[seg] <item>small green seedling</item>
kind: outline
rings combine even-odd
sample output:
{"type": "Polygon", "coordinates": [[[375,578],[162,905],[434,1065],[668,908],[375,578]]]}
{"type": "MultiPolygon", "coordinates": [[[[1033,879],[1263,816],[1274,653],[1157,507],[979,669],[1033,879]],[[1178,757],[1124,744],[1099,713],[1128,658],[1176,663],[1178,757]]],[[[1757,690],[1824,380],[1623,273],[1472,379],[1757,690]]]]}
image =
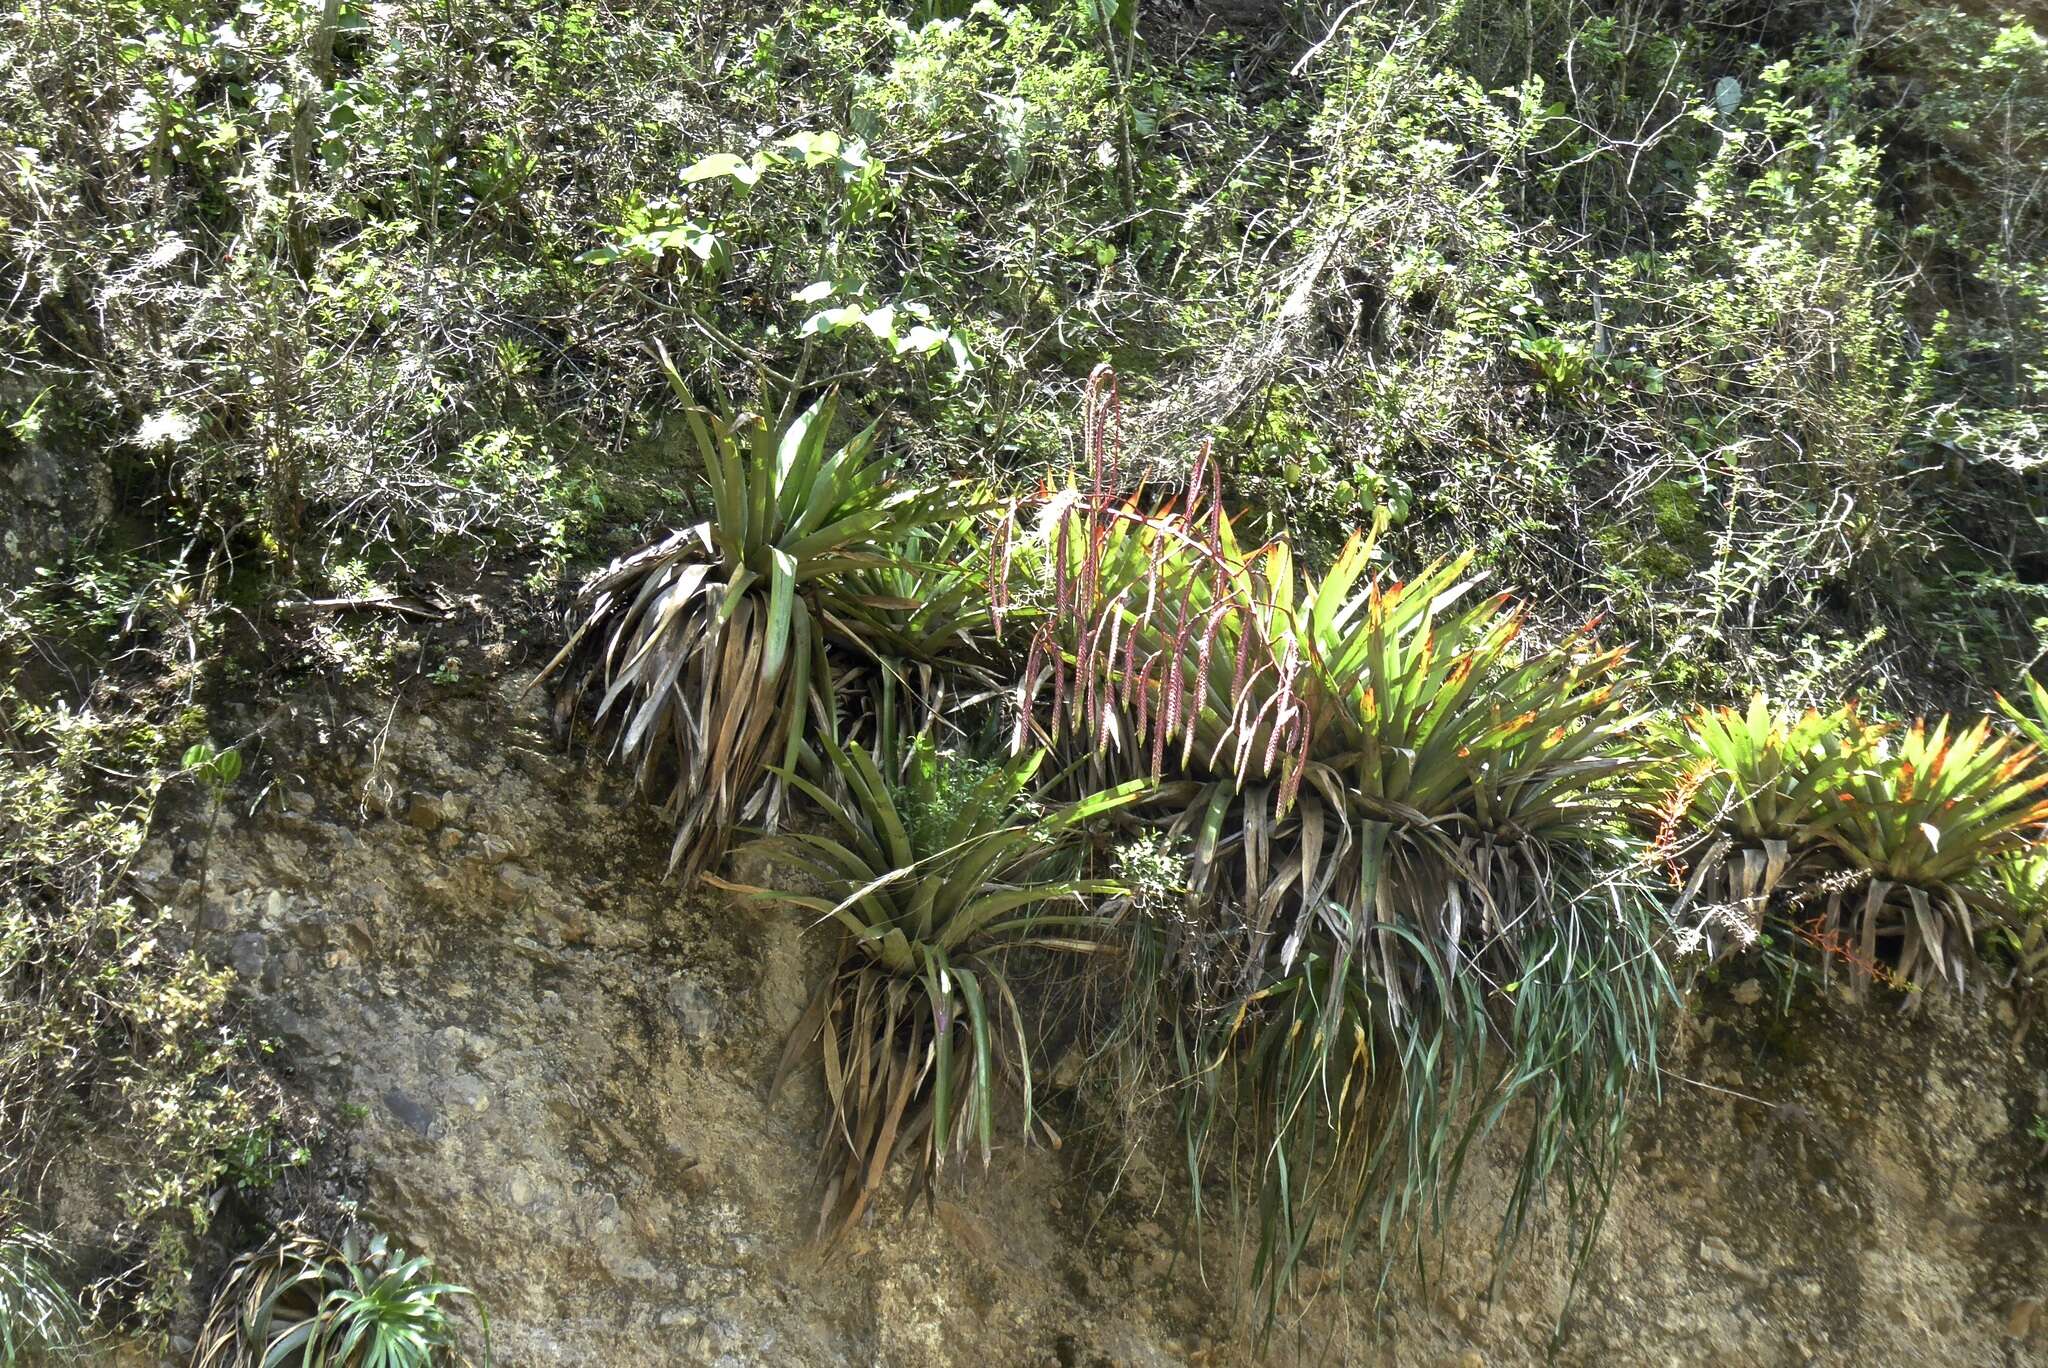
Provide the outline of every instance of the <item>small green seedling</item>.
{"type": "Polygon", "coordinates": [[[183,767],[194,775],[211,790],[216,799],[222,799],[241,773],[242,763],[238,749],[217,750],[210,740],[196,743],[185,751],[182,758],[183,767]]]}

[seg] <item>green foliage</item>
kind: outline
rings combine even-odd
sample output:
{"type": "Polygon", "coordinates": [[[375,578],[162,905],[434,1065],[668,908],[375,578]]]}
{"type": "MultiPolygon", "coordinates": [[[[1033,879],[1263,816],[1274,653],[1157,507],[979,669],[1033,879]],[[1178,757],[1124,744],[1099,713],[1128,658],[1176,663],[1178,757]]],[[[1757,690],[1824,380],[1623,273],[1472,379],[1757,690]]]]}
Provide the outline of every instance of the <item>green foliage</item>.
{"type": "MultiPolygon", "coordinates": [[[[2044,831],[2027,844],[1988,861],[1972,875],[1977,886],[1971,904],[1984,910],[1991,920],[1987,950],[2008,964],[2012,982],[2032,1014],[2048,1004],[2048,847],[2043,844],[2044,831]]],[[[2024,710],[2000,697],[1999,706],[2029,744],[2048,753],[2048,690],[2033,675],[2026,676],[2027,706],[2024,710]]]]}
{"type": "MultiPolygon", "coordinates": [[[[866,155],[864,144],[829,131],[792,134],[743,156],[725,151],[704,156],[681,171],[681,185],[725,181],[736,198],[744,198],[768,177],[823,168],[839,193],[825,219],[829,225],[820,261],[821,270],[845,270],[845,234],[878,217],[892,197],[886,178],[887,165],[866,155]]],[[[943,351],[950,356],[955,377],[973,367],[965,342],[949,329],[932,326],[930,306],[911,297],[873,304],[866,282],[843,274],[814,280],[790,296],[793,303],[809,306],[837,299],[841,303],[810,313],[796,330],[797,338],[814,339],[862,330],[894,357],[928,357],[943,351]]],[[[678,263],[695,283],[714,286],[730,269],[733,251],[721,233],[732,219],[721,215],[711,227],[686,216],[673,200],[653,205],[631,204],[615,244],[592,249],[576,258],[580,264],[603,266],[625,261],[644,271],[673,273],[678,263]]]]}
{"type": "MultiPolygon", "coordinates": [[[[73,583],[58,574],[7,602],[0,623],[0,731],[8,740],[0,775],[0,1082],[0,1200],[33,1200],[52,1160],[61,1154],[119,1204],[118,1235],[147,1261],[138,1309],[151,1317],[177,1306],[192,1266],[192,1238],[205,1231],[250,1136],[269,1132],[278,1106],[275,1085],[253,1067],[228,1005],[231,976],[185,950],[169,915],[129,887],[127,873],[151,828],[157,802],[204,716],[190,704],[195,679],[155,654],[163,635],[183,632],[197,601],[191,585],[163,574],[133,578],[108,609],[91,588],[102,572],[88,563],[73,583]],[[94,681],[78,704],[40,684],[33,672],[38,643],[94,681]],[[99,674],[92,661],[113,639],[126,642],[126,679],[99,674]]],[[[195,763],[216,780],[231,781],[240,756],[232,748],[195,763]]]]}
{"type": "Polygon", "coordinates": [[[1031,1042],[1006,968],[1013,953],[1034,950],[1086,955],[1111,951],[1114,920],[1090,909],[1090,900],[1121,890],[1113,881],[1075,877],[1070,869],[1081,824],[1138,798],[1144,785],[1132,783],[1049,809],[1038,803],[1043,752],[1030,752],[998,767],[944,754],[921,732],[899,757],[821,742],[830,767],[813,781],[792,771],[785,776],[832,820],[834,836],[794,833],[761,839],[751,850],[821,872],[822,895],[710,880],[732,892],[802,908],[841,927],[840,959],[792,1032],[777,1079],[811,1046],[819,1046],[834,1115],[821,1167],[826,1176],[819,1227],[836,1235],[863,1215],[895,1155],[916,1154],[919,1187],[929,1183],[952,1154],[964,1158],[971,1142],[990,1161],[999,1075],[1015,1078],[1022,1089],[1022,1135],[1045,1125],[1034,1109],[1031,1042]]]}
{"type": "Polygon", "coordinates": [[[218,798],[224,795],[241,773],[241,757],[239,751],[231,748],[221,752],[209,741],[201,741],[187,748],[182,758],[183,768],[197,775],[218,798]]]}
{"type": "Polygon", "coordinates": [[[468,1288],[433,1280],[430,1259],[407,1255],[378,1233],[360,1247],[352,1234],[338,1247],[305,1234],[289,1233],[263,1249],[244,1254],[231,1266],[214,1298],[194,1353],[193,1368],[430,1368],[476,1362],[490,1365],[488,1316],[468,1288]],[[475,1361],[460,1350],[461,1334],[450,1313],[455,1303],[469,1301],[482,1323],[483,1354],[475,1361]]]}
{"type": "MultiPolygon", "coordinates": [[[[2023,982],[2040,971],[2034,760],[1979,726],[1878,727],[1835,701],[1931,715],[1970,706],[2048,644],[2043,396],[2048,360],[2048,44],[2027,16],[1940,6],[1648,13],[1606,5],[1329,7],[1330,31],[1201,32],[1129,0],[762,6],[242,5],[229,14],[88,0],[0,14],[0,254],[16,287],[0,327],[6,457],[111,452],[123,530],[236,580],[242,622],[285,580],[382,594],[457,557],[547,588],[568,568],[682,526],[589,582],[569,683],[676,821],[675,864],[708,869],[743,816],[774,818],[807,753],[896,755],[904,732],[971,738],[1021,674],[1022,737],[1070,761],[1059,794],[1157,779],[1147,805],[1118,812],[1126,890],[1091,903],[1086,938],[1120,947],[1128,1040],[1191,1079],[1194,1179],[1239,1116],[1259,1180],[1264,1271],[1283,1282],[1321,1208],[1346,1237],[1427,1219],[1506,1099],[1548,1089],[1508,1227],[1547,1175],[1602,1174],[1629,1079],[1651,1075],[1658,969],[1643,846],[1676,870],[1680,941],[1758,936],[1769,917],[1867,975],[1953,979],[1975,943],[2023,982]],[[1131,377],[1134,431],[1214,440],[1195,476],[1151,452],[1052,497],[1036,530],[984,518],[948,474],[1059,487],[1081,377],[1107,358],[1131,377]],[[1571,625],[1604,611],[1663,700],[1758,695],[1816,704],[1806,716],[1705,711],[1638,736],[1620,658],[1571,625]],[[889,463],[835,432],[827,391],[892,420],[889,463]],[[1400,529],[1408,582],[1385,574],[1364,522],[1400,529]],[[769,410],[773,420],[696,412],[688,388],[769,410]],[[1178,512],[1145,513],[1145,480],[1198,490],[1178,512]],[[1486,576],[1529,589],[1526,605],[1480,591],[1486,576]]],[[[201,742],[193,688],[235,617],[180,573],[107,551],[8,604],[8,657],[54,663],[167,637],[187,664],[55,695],[44,674],[10,673],[1,705],[13,764],[0,781],[0,1084],[8,1184],[81,1130],[112,1149],[135,1240],[164,1240],[146,1311],[164,1309],[215,1193],[284,1142],[236,1078],[225,991],[123,881],[176,757],[221,808],[244,752],[201,742]]],[[[818,1038],[895,1042],[873,1074],[957,1141],[905,1034],[973,1015],[952,980],[831,1006],[818,1038]]],[[[391,623],[319,621],[293,646],[358,682],[385,674],[406,644],[391,623]]],[[[914,848],[996,771],[941,766],[932,799],[895,795],[914,848]]],[[[897,985],[925,983],[847,928],[850,967],[897,985]]],[[[872,1186],[849,1127],[841,1197],[872,1186]]],[[[2021,730],[2048,742],[2048,699],[2034,683],[2021,730]]],[[[986,1100],[986,1072],[964,1062],[947,1087],[986,1100]]],[[[1099,469],[1108,435],[1096,410],[1081,457],[1099,469]]]]}
{"type": "Polygon", "coordinates": [[[1871,874],[1860,927],[1859,952],[1866,961],[1875,956],[1878,937],[1896,923],[1903,941],[1898,974],[1910,982],[1926,967],[1961,984],[1965,957],[1972,952],[1982,915],[1968,877],[2033,837],[2048,819],[2048,775],[2035,748],[1991,733],[1988,721],[1952,731],[1946,718],[1931,727],[1917,720],[1902,733],[1877,737],[1870,762],[1840,801],[1845,815],[1834,831],[1853,866],[1871,874]]]}
{"type": "Polygon", "coordinates": [[[1916,421],[1929,444],[1986,477],[1987,492],[2023,495],[2020,508],[2000,508],[1996,499],[1972,500],[1966,513],[2009,524],[2037,511],[2027,485],[2009,478],[2038,466],[2041,433],[2042,347],[2048,340],[2048,284],[2039,265],[2048,235],[2048,202],[2039,175],[2048,162],[2048,39],[2019,13],[1973,13],[1949,6],[1923,6],[1898,15],[1884,72],[1910,76],[1924,95],[1894,114],[1901,136],[1922,141],[1925,153],[1901,165],[1927,212],[1918,230],[1941,283],[1942,308],[1930,333],[1925,360],[1934,394],[1916,421]],[[1972,188],[1967,195],[1952,192],[1958,183],[1972,188]]]}
{"type": "MultiPolygon", "coordinates": [[[[1325,1214],[1335,1221],[1335,1254],[1345,1264],[1362,1243],[1388,1256],[1403,1237],[1438,1231],[1451,1210],[1471,1147],[1499,1129],[1510,1107],[1527,1107],[1528,1131],[1499,1226],[1499,1258],[1560,1180],[1577,1260],[1592,1246],[1614,1176],[1630,1095],[1655,1070],[1660,1022],[1673,1000],[1672,985],[1655,950],[1659,919],[1647,898],[1612,886],[1596,860],[1556,869],[1557,886],[1524,928],[1480,933],[1470,944],[1431,948],[1421,934],[1399,922],[1367,933],[1312,937],[1291,969],[1267,976],[1214,1038],[1204,1063],[1251,1104],[1257,1175],[1255,1277],[1268,1280],[1268,1316],[1325,1214]],[[1404,987],[1380,965],[1390,952],[1416,965],[1416,978],[1404,987]]],[[[1200,1146],[1216,1123],[1220,1086],[1193,1103],[1190,1144],[1200,1146]]]]}
{"type": "Polygon", "coordinates": [[[2018,993],[2028,1019],[2022,1031],[2030,1028],[2048,1002],[2048,850],[2039,841],[1989,862],[1975,874],[1972,904],[1983,910],[1989,922],[1985,950],[1987,961],[2006,973],[2008,985],[2018,993]]]}
{"type": "Polygon", "coordinates": [[[2022,678],[2026,693],[2022,703],[2016,704],[2001,696],[1998,700],[1999,709],[2026,740],[2037,747],[2048,749],[2048,686],[2044,686],[2038,678],[2030,674],[2022,678]]]}
{"type": "Polygon", "coordinates": [[[841,659],[834,683],[853,733],[896,726],[900,710],[908,710],[913,727],[934,723],[961,734],[978,710],[1007,691],[1007,672],[989,580],[991,555],[985,518],[967,514],[949,523],[917,529],[890,552],[886,563],[846,572],[841,659]]]}
{"type": "Polygon", "coordinates": [[[1988,719],[1954,731],[1946,717],[1933,725],[1917,720],[1902,733],[1886,733],[1873,740],[1871,763],[1841,802],[1845,815],[1834,831],[1855,857],[1878,877],[1933,889],[1953,884],[2048,820],[2048,772],[2041,771],[2037,749],[1992,732],[1988,719]]]}
{"type": "Polygon", "coordinates": [[[840,380],[859,401],[893,401],[913,464],[1034,469],[1053,462],[1076,378],[1105,356],[1147,383],[1148,431],[1217,434],[1233,489],[1315,560],[1382,503],[1428,556],[1460,553],[1570,602],[1569,618],[1607,602],[1675,682],[1746,692],[1791,657],[1825,662],[1818,693],[1958,693],[2036,649],[2040,398],[2048,47],[2027,18],[1910,4],[1837,32],[1758,15],[1648,21],[1608,8],[1537,4],[1489,25],[1468,5],[1412,16],[1355,8],[1310,51],[1289,35],[1193,34],[1124,5],[807,5],[780,12],[484,6],[473,43],[416,3],[363,13],[255,3],[220,21],[99,0],[0,25],[5,250],[29,305],[7,332],[17,440],[118,442],[144,470],[132,491],[181,530],[293,568],[431,544],[538,556],[551,574],[621,522],[671,515],[652,398],[665,379],[641,340],[661,336],[700,389],[840,380]],[[1666,551],[1668,491],[1682,485],[1696,505],[1686,538],[1666,551]]]}

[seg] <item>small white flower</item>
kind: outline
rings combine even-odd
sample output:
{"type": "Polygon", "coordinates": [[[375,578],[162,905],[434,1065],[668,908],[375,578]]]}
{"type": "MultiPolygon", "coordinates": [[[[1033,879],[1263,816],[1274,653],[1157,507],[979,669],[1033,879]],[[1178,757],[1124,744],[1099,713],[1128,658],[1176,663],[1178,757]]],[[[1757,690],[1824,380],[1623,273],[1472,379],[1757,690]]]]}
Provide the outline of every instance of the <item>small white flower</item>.
{"type": "Polygon", "coordinates": [[[181,237],[174,235],[167,238],[154,249],[145,260],[145,266],[150,269],[161,269],[175,262],[188,250],[188,244],[181,237]]]}
{"type": "Polygon", "coordinates": [[[177,446],[191,439],[197,430],[197,422],[191,415],[172,409],[163,409],[145,418],[133,440],[139,446],[152,449],[162,449],[177,446]]]}

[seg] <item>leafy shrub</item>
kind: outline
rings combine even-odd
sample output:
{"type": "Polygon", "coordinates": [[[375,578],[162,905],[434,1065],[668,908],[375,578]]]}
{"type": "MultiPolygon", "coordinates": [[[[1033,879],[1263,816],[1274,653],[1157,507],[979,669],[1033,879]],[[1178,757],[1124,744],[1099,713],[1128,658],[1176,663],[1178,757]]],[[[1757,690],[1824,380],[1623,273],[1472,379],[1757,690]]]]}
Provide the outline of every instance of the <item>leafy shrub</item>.
{"type": "Polygon", "coordinates": [[[474,1362],[460,1349],[460,1333],[449,1312],[454,1302],[469,1301],[482,1321],[482,1367],[490,1365],[488,1315],[467,1288],[432,1280],[430,1259],[408,1256],[378,1233],[360,1247],[352,1234],[338,1247],[305,1234],[292,1233],[235,1260],[217,1291],[193,1355],[193,1368],[431,1368],[474,1362]]]}
{"type": "Polygon", "coordinates": [[[1023,1135],[1044,1124],[1033,1107],[1031,1043],[1004,965],[1013,951],[1040,950],[1083,955],[1108,951],[1114,922],[1093,910],[1088,900],[1120,889],[1113,881],[1075,877],[1073,868],[1081,823],[1136,799],[1143,785],[1133,784],[1047,809],[1038,804],[1043,751],[959,775],[957,761],[920,733],[899,757],[821,742],[831,766],[818,783],[792,772],[785,777],[829,816],[837,837],[797,832],[762,839],[750,849],[822,871],[823,895],[712,880],[747,897],[790,904],[840,925],[839,960],[793,1030],[777,1081],[812,1044],[819,1046],[834,1118],[821,1166],[827,1179],[820,1210],[820,1230],[837,1233],[862,1216],[896,1155],[916,1154],[920,1187],[972,1142],[989,1162],[999,1073],[1022,1085],[1023,1135]]]}

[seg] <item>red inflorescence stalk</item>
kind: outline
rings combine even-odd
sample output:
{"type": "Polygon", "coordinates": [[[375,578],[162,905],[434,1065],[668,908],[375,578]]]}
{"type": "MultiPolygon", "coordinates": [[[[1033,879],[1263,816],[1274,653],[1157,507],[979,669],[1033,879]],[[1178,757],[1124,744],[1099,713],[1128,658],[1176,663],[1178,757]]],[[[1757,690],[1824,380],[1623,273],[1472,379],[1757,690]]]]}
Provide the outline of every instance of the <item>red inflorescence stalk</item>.
{"type": "Polygon", "coordinates": [[[994,631],[1000,635],[1008,608],[1013,520],[1016,512],[1016,504],[1014,500],[1000,514],[995,531],[991,557],[993,569],[989,584],[991,617],[994,631]]]}

